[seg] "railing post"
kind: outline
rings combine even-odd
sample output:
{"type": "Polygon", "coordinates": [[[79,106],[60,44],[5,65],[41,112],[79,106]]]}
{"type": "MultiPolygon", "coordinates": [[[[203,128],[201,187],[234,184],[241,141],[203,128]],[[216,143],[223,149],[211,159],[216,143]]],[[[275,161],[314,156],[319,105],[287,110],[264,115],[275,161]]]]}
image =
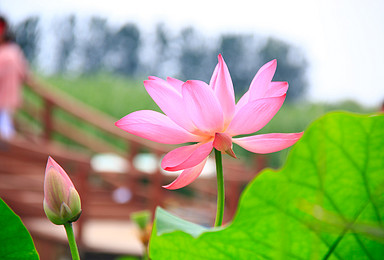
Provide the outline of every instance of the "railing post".
{"type": "Polygon", "coordinates": [[[139,144],[135,142],[127,142],[128,149],[128,153],[127,158],[129,170],[128,169],[127,175],[125,179],[125,182],[127,186],[130,190],[132,194],[132,198],[131,199],[132,201],[136,199],[137,190],[140,188],[138,172],[134,165],[134,159],[138,153],[139,149],[139,144]]]}
{"type": "Polygon", "coordinates": [[[54,104],[50,100],[46,99],[44,99],[44,110],[43,115],[44,133],[44,138],[46,142],[50,141],[52,137],[53,127],[53,108],[54,104]]]}
{"type": "Polygon", "coordinates": [[[79,245],[81,246],[84,244],[83,237],[84,223],[86,222],[88,213],[87,212],[89,203],[88,199],[89,195],[88,180],[88,176],[90,169],[87,164],[81,163],[79,163],[77,169],[76,175],[77,179],[77,183],[76,187],[81,199],[82,210],[82,214],[79,219],[76,223],[77,230],[76,231],[76,241],[77,239],[79,245]]]}
{"type": "Polygon", "coordinates": [[[237,209],[238,203],[239,197],[240,199],[241,187],[241,182],[238,180],[227,180],[226,195],[226,206],[227,212],[225,212],[225,222],[227,222],[231,221],[235,214],[237,209]]]}
{"type": "MultiPolygon", "coordinates": [[[[155,212],[157,206],[161,206],[163,199],[162,177],[162,174],[160,168],[161,167],[157,167],[155,172],[152,177],[151,186],[151,192],[152,198],[150,207],[151,207],[152,216],[154,217],[155,212]]],[[[160,159],[161,155],[158,151],[154,154],[160,159]]]]}
{"type": "Polygon", "coordinates": [[[258,153],[255,157],[255,165],[256,163],[255,167],[256,173],[257,174],[265,168],[266,168],[267,164],[267,155],[259,154],[258,153]]]}

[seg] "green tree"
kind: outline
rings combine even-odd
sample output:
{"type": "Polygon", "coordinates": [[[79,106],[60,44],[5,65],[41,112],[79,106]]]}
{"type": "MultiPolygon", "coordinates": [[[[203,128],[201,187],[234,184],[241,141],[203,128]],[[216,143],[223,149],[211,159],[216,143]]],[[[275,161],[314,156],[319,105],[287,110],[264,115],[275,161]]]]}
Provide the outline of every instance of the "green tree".
{"type": "Polygon", "coordinates": [[[255,65],[255,60],[248,60],[249,52],[252,48],[253,41],[251,36],[244,35],[238,34],[240,35],[221,35],[218,48],[218,53],[222,54],[229,68],[236,93],[243,94],[248,88],[252,78],[254,74],[257,69],[255,65]]]}
{"type": "Polygon", "coordinates": [[[180,55],[179,57],[180,77],[186,80],[193,79],[197,79],[209,82],[211,76],[215,65],[216,59],[216,55],[211,55],[213,54],[206,45],[203,37],[199,35],[193,27],[188,27],[182,30],[179,41],[180,55]]]}
{"type": "Polygon", "coordinates": [[[30,63],[34,63],[36,59],[38,51],[38,47],[40,34],[39,23],[39,17],[29,17],[15,26],[14,30],[15,34],[15,39],[23,51],[27,59],[30,63]]]}
{"type": "Polygon", "coordinates": [[[275,81],[287,81],[289,84],[289,88],[287,94],[287,101],[292,101],[296,100],[304,95],[307,87],[306,74],[307,62],[303,54],[296,48],[283,41],[273,38],[269,38],[266,43],[261,49],[259,53],[260,61],[260,65],[261,65],[273,59],[277,59],[278,65],[276,73],[273,79],[275,81]]]}
{"type": "Polygon", "coordinates": [[[167,70],[167,64],[170,60],[174,56],[170,45],[171,45],[172,41],[171,37],[169,35],[169,29],[167,28],[166,27],[164,23],[160,23],[156,25],[155,36],[155,58],[150,60],[152,65],[153,63],[153,68],[152,68],[157,75],[166,75],[168,71],[167,70]]]}
{"type": "Polygon", "coordinates": [[[128,76],[134,76],[139,68],[139,51],[141,42],[140,41],[140,32],[135,24],[124,24],[117,32],[113,37],[113,42],[110,42],[109,46],[111,49],[112,54],[115,59],[114,71],[120,74],[128,76]]]}
{"type": "Polygon", "coordinates": [[[87,36],[84,40],[85,43],[83,47],[83,60],[84,64],[83,69],[85,74],[90,74],[98,72],[105,67],[106,58],[110,47],[112,43],[111,32],[106,19],[99,17],[92,17],[89,23],[87,36]]]}
{"type": "Polygon", "coordinates": [[[58,52],[57,56],[56,71],[59,73],[63,73],[67,72],[70,61],[71,56],[76,47],[76,42],[77,38],[75,33],[76,25],[76,18],[74,15],[70,15],[61,22],[57,31],[58,46],[57,51],[58,52]]]}

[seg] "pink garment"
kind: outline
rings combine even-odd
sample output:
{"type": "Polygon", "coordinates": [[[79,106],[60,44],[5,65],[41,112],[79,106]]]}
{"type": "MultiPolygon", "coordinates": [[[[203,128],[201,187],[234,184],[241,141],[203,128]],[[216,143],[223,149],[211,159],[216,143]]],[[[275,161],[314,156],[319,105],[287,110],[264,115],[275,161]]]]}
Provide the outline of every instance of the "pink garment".
{"type": "Polygon", "coordinates": [[[10,43],[0,44],[0,110],[8,110],[12,111],[19,107],[20,107],[22,101],[21,90],[22,84],[25,79],[27,72],[27,63],[21,50],[16,44],[10,43]]]}

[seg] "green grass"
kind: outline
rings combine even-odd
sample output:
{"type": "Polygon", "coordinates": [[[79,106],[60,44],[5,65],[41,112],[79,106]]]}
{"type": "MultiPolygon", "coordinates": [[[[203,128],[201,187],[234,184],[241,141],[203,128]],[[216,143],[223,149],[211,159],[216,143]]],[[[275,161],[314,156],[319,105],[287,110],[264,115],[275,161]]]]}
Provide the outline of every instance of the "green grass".
{"type": "MultiPolygon", "coordinates": [[[[134,111],[145,109],[160,111],[158,107],[146,92],[142,82],[145,78],[135,80],[109,74],[102,73],[97,75],[72,78],[60,76],[43,77],[43,80],[51,85],[55,88],[62,90],[85,103],[100,110],[118,119],[134,111]]],[[[273,119],[258,133],[289,132],[302,132],[314,120],[327,112],[335,110],[342,110],[359,113],[371,113],[375,111],[375,108],[365,108],[352,101],[346,101],[338,104],[314,103],[307,102],[293,103],[285,103],[273,119]]],[[[279,167],[285,159],[289,149],[269,155],[269,163],[271,167],[279,167]]],[[[239,147],[235,147],[236,154],[241,158],[248,158],[247,162],[251,161],[252,155],[239,147]]],[[[76,124],[99,136],[104,135],[97,130],[85,125],[81,122],[76,122],[76,124]]],[[[105,139],[119,146],[118,141],[112,139],[104,136],[105,139]]],[[[58,112],[58,116],[71,120],[68,116],[58,112]]],[[[62,141],[68,142],[68,140],[61,138],[62,141]]]]}
{"type": "Polygon", "coordinates": [[[121,118],[127,114],[137,110],[148,109],[156,110],[160,111],[147,93],[141,80],[134,80],[109,74],[100,74],[92,76],[87,76],[76,78],[71,78],[60,76],[50,77],[44,78],[45,81],[53,86],[58,88],[75,97],[83,102],[117,118],[121,118]]]}
{"type": "MultiPolygon", "coordinates": [[[[264,128],[259,131],[259,133],[282,133],[299,132],[303,131],[316,119],[328,112],[333,111],[347,111],[357,113],[370,113],[375,112],[375,108],[365,108],[352,101],[345,101],[337,104],[317,103],[304,102],[296,103],[285,103],[275,116],[264,128]]],[[[275,168],[280,167],[283,163],[288,155],[289,149],[286,149],[269,155],[269,166],[275,168]]],[[[250,158],[252,154],[248,152],[243,152],[243,155],[250,158]]],[[[241,152],[245,149],[237,149],[241,152]]]]}

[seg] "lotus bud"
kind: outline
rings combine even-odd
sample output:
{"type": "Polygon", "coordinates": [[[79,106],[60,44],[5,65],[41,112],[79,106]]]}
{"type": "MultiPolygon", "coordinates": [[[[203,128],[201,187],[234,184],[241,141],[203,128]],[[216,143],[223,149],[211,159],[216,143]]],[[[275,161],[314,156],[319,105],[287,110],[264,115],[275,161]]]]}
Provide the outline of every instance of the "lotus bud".
{"type": "Polygon", "coordinates": [[[45,172],[44,189],[44,200],[43,204],[45,213],[49,220],[56,225],[61,225],[76,221],[80,217],[81,211],[81,206],[80,197],[69,177],[59,164],[58,164],[49,156],[45,172]]]}
{"type": "Polygon", "coordinates": [[[231,137],[228,135],[224,133],[216,133],[215,136],[213,143],[214,148],[229,155],[234,158],[237,158],[233,150],[233,146],[231,137]]]}

